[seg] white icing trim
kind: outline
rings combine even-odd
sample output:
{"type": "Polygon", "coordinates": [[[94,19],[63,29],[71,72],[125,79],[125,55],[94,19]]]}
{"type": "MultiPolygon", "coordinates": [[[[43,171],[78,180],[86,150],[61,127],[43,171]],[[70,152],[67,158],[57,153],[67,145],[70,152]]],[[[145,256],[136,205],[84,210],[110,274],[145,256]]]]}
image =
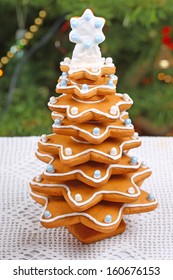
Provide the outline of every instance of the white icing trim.
{"type": "Polygon", "coordinates": [[[95,135],[90,132],[89,132],[74,125],[61,126],[57,127],[53,124],[52,127],[57,129],[61,128],[59,129],[67,129],[71,128],[75,130],[75,131],[79,131],[84,133],[85,134],[89,135],[91,138],[96,139],[101,139],[106,133],[107,135],[108,130],[111,129],[129,130],[131,130],[135,127],[133,125],[125,127],[123,126],[124,127],[118,126],[108,125],[103,133],[99,135],[95,135]]]}
{"type": "Polygon", "coordinates": [[[77,89],[80,93],[80,94],[84,96],[85,95],[97,89],[110,89],[115,90],[116,88],[116,87],[113,83],[113,86],[105,85],[100,85],[93,87],[90,89],[88,88],[85,92],[85,93],[84,95],[82,88],[81,90],[79,86],[74,84],[75,85],[67,86],[69,85],[65,86],[63,86],[62,87],[61,82],[57,84],[56,87],[57,91],[59,89],[64,89],[62,90],[69,89],[77,89]]]}
{"type": "MultiPolygon", "coordinates": [[[[60,148],[60,153],[63,159],[63,160],[67,160],[79,157],[80,156],[93,152],[100,155],[107,157],[113,160],[117,160],[118,159],[122,156],[123,150],[123,146],[127,144],[142,142],[141,141],[139,138],[135,140],[130,140],[122,142],[119,146],[119,154],[113,156],[107,153],[105,153],[99,150],[91,148],[85,150],[76,154],[74,154],[70,156],[65,156],[63,152],[63,150],[64,146],[60,144],[55,144],[46,142],[46,143],[39,140],[39,144],[40,143],[44,146],[51,146],[55,147],[60,148]]],[[[77,141],[75,140],[77,143],[78,141],[77,139],[77,141]]],[[[86,144],[85,141],[84,144],[86,144]]],[[[47,136],[49,136],[48,134],[47,136]]],[[[81,141],[80,142],[81,144],[81,141]]]]}
{"type": "Polygon", "coordinates": [[[53,116],[58,117],[62,120],[66,117],[65,116],[54,111],[50,114],[53,116]]]}
{"type": "MultiPolygon", "coordinates": [[[[107,179],[109,175],[111,175],[109,171],[113,168],[122,168],[126,169],[130,168],[130,169],[134,170],[138,169],[141,165],[141,162],[139,162],[135,165],[128,165],[112,164],[108,165],[108,167],[106,171],[106,173],[103,177],[96,179],[93,177],[88,176],[88,175],[81,170],[80,169],[76,169],[65,173],[50,173],[45,170],[44,173],[46,176],[53,177],[59,177],[76,174],[80,174],[85,178],[97,184],[102,182],[107,179]]],[[[54,160],[54,157],[50,155],[46,154],[41,154],[41,153],[37,151],[36,154],[41,157],[47,157],[51,159],[49,163],[47,164],[51,164],[54,160]]]]}
{"type": "Polygon", "coordinates": [[[83,212],[77,212],[66,214],[64,214],[59,216],[53,217],[55,218],[45,219],[43,218],[45,210],[46,210],[48,203],[48,199],[47,197],[36,194],[31,191],[31,193],[30,194],[38,198],[44,199],[46,202],[44,207],[43,210],[40,220],[42,222],[49,223],[59,219],[61,219],[69,217],[78,216],[82,216],[86,217],[90,220],[94,222],[96,224],[103,227],[107,227],[115,225],[120,219],[124,208],[143,207],[144,207],[157,204],[157,200],[156,200],[153,202],[148,203],[144,204],[125,204],[119,209],[119,213],[117,218],[115,221],[108,224],[106,223],[102,223],[97,220],[87,213],[83,212]]]}
{"type": "MultiPolygon", "coordinates": [[[[98,68],[98,71],[97,72],[93,72],[93,71],[83,67],[77,68],[76,69],[70,68],[68,72],[70,74],[77,73],[83,71],[88,73],[92,75],[93,76],[99,76],[101,74],[102,70],[102,68],[108,67],[109,68],[115,67],[115,65],[113,64],[111,65],[99,65],[99,67],[96,66],[95,68],[98,68]]],[[[63,65],[70,66],[66,63],[62,62],[59,64],[63,65]]],[[[91,67],[92,69],[95,67],[91,67]]],[[[118,80],[118,77],[117,78],[118,80]]]]}
{"type": "MultiPolygon", "coordinates": [[[[129,97],[129,101],[125,101],[123,100],[118,102],[113,106],[116,106],[117,110],[117,114],[115,116],[111,114],[103,112],[104,111],[93,108],[90,108],[81,112],[81,113],[75,115],[75,116],[70,113],[71,106],[69,105],[59,105],[51,104],[49,101],[48,106],[55,108],[66,109],[66,113],[68,117],[75,119],[78,118],[83,115],[89,112],[92,112],[102,116],[104,116],[110,119],[117,119],[120,115],[121,117],[119,106],[125,104],[133,104],[133,100],[129,97]]],[[[124,95],[116,93],[117,96],[121,97],[124,95]]],[[[62,98],[65,94],[63,94],[58,98],[62,98]]],[[[85,103],[84,101],[83,103],[85,103]]]]}
{"type": "Polygon", "coordinates": [[[103,99],[92,101],[93,100],[89,101],[85,100],[80,100],[76,98],[73,96],[72,95],[72,99],[80,103],[85,103],[90,104],[99,103],[105,100],[105,97],[101,98],[103,99]]]}
{"type": "Polygon", "coordinates": [[[131,183],[137,192],[138,193],[133,194],[117,191],[109,191],[107,190],[97,191],[87,200],[80,202],[78,202],[74,199],[73,198],[71,194],[70,187],[66,184],[45,184],[34,181],[31,182],[31,184],[44,188],[44,187],[55,188],[55,187],[57,188],[61,187],[65,189],[66,189],[69,200],[76,206],[78,207],[86,205],[93,201],[95,197],[96,197],[100,194],[118,194],[122,195],[126,197],[138,197],[140,194],[141,193],[137,185],[134,181],[135,178],[146,173],[151,172],[151,171],[152,170],[149,169],[136,173],[130,178],[131,182],[131,183]]]}
{"type": "Polygon", "coordinates": [[[84,141],[83,141],[76,139],[72,136],[70,137],[76,142],[86,144],[92,144],[90,142],[84,141]]]}

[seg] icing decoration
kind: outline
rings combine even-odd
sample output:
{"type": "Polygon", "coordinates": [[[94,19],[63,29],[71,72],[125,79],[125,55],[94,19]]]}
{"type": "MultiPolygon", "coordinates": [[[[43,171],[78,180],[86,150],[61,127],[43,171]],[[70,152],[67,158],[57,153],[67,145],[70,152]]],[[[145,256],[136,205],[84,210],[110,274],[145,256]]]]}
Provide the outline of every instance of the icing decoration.
{"type": "Polygon", "coordinates": [[[67,78],[67,72],[62,72],[62,76],[63,78],[67,78]]]}
{"type": "MultiPolygon", "coordinates": [[[[91,148],[85,148],[85,150],[75,154],[72,154],[74,155],[70,157],[72,158],[76,158],[89,153],[93,152],[103,156],[108,157],[114,159],[114,160],[119,158],[122,156],[124,145],[129,144],[137,143],[141,143],[141,140],[137,139],[139,140],[128,140],[121,143],[119,147],[119,154],[116,148],[114,146],[110,151],[110,157],[109,154],[105,153],[101,150],[98,150],[96,147],[95,149],[91,148]]],[[[59,144],[49,143],[43,143],[39,142],[43,145],[46,146],[50,146],[60,148],[61,159],[66,160],[66,157],[64,157],[63,150],[64,149],[63,145],[59,144]]],[[[86,144],[90,144],[89,142],[83,141],[78,140],[73,137],[70,137],[76,142],[86,144]]],[[[55,135],[53,134],[48,136],[51,140],[51,136],[55,135]]]]}
{"type": "Polygon", "coordinates": [[[56,126],[60,126],[62,122],[60,118],[56,118],[54,121],[55,128],[56,126]]]}
{"type": "Polygon", "coordinates": [[[43,134],[41,137],[41,141],[44,143],[46,143],[48,140],[48,138],[46,134],[43,134]]]}
{"type": "Polygon", "coordinates": [[[78,108],[76,107],[72,107],[71,110],[71,114],[74,115],[78,114],[78,108]]]}
{"type": "Polygon", "coordinates": [[[132,155],[130,162],[130,164],[134,165],[137,164],[137,160],[138,161],[137,157],[133,156],[132,155]]]}
{"type": "Polygon", "coordinates": [[[39,175],[35,178],[36,182],[41,182],[42,178],[41,175],[39,175]]]}
{"type": "Polygon", "coordinates": [[[129,95],[125,93],[124,95],[123,93],[123,98],[125,101],[129,101],[129,95]]]}
{"type": "MultiPolygon", "coordinates": [[[[126,207],[127,208],[131,209],[129,208],[141,207],[145,207],[153,205],[157,205],[157,201],[155,199],[153,202],[145,203],[139,203],[127,204],[125,203],[120,207],[118,217],[113,222],[107,223],[103,223],[97,220],[92,216],[87,213],[83,212],[76,212],[60,215],[52,218],[48,220],[46,220],[42,218],[39,220],[42,222],[52,222],[59,219],[64,218],[78,216],[78,217],[82,216],[87,218],[94,222],[94,223],[103,227],[106,227],[114,225],[120,220],[123,213],[123,211],[126,207]]],[[[44,208],[45,210],[48,204],[48,198],[44,196],[39,195],[32,192],[31,191],[31,195],[36,197],[39,198],[44,199],[46,203],[45,204],[44,208]]]]}
{"type": "Polygon", "coordinates": [[[116,156],[117,154],[117,149],[114,147],[112,147],[110,151],[110,155],[112,156],[116,156]]]}
{"type": "Polygon", "coordinates": [[[128,190],[129,195],[130,194],[134,194],[135,192],[134,188],[132,187],[131,186],[128,190]]]}
{"type": "Polygon", "coordinates": [[[107,214],[104,219],[104,222],[107,223],[111,223],[112,221],[112,216],[108,214],[107,214]]]}
{"type": "MultiPolygon", "coordinates": [[[[72,95],[72,99],[80,103],[89,104],[101,103],[101,102],[105,100],[105,97],[101,98],[103,99],[95,100],[82,100],[78,99],[73,96],[72,95]]],[[[94,110],[94,112],[98,111],[98,110],[94,108],[90,108],[92,109],[89,111],[94,110]]],[[[80,113],[81,116],[81,113],[83,114],[87,111],[83,111],[80,113]]]]}
{"type": "MultiPolygon", "coordinates": [[[[130,126],[126,127],[126,131],[124,131],[123,127],[118,125],[108,125],[103,132],[103,133],[99,134],[101,133],[95,134],[96,133],[100,131],[100,130],[98,127],[97,130],[93,129],[92,133],[86,130],[74,125],[65,125],[61,128],[64,129],[72,129],[76,132],[76,136],[77,135],[81,134],[84,139],[91,142],[91,143],[95,143],[95,140],[100,141],[99,143],[101,143],[104,136],[106,139],[110,136],[115,138],[116,137],[115,132],[113,135],[113,133],[115,130],[116,129],[120,131],[117,131],[123,135],[125,134],[123,133],[130,133],[130,130],[133,130],[133,126],[130,126]],[[89,140],[86,138],[90,138],[89,140]]],[[[60,127],[53,125],[53,128],[57,129],[60,127]]]]}
{"type": "Polygon", "coordinates": [[[56,102],[57,101],[55,96],[51,96],[53,97],[50,97],[50,102],[51,104],[55,104],[56,102]]]}
{"type": "Polygon", "coordinates": [[[84,93],[88,91],[88,85],[87,84],[83,84],[82,87],[82,92],[84,93]]]}
{"type": "Polygon", "coordinates": [[[136,132],[135,131],[132,137],[132,139],[135,139],[133,140],[138,139],[139,134],[136,132]]]}
{"type": "Polygon", "coordinates": [[[53,165],[49,164],[48,164],[46,168],[46,171],[50,173],[53,173],[55,171],[53,165]]]}
{"type": "Polygon", "coordinates": [[[71,156],[72,154],[72,149],[71,148],[67,148],[65,149],[65,153],[67,156],[71,156]]]}
{"type": "Polygon", "coordinates": [[[71,28],[75,29],[78,25],[78,23],[76,19],[72,19],[71,18],[70,23],[71,28]]]}
{"type": "Polygon", "coordinates": [[[81,202],[82,200],[82,198],[81,193],[80,195],[79,193],[75,195],[75,201],[77,202],[81,202]]]}
{"type": "MultiPolygon", "coordinates": [[[[138,187],[135,182],[135,178],[139,176],[147,173],[152,171],[149,169],[147,170],[143,170],[145,171],[138,172],[132,175],[132,176],[130,179],[131,184],[133,185],[136,191],[136,193],[134,194],[125,193],[121,192],[114,190],[116,191],[105,191],[107,190],[101,191],[95,191],[91,197],[85,201],[81,202],[82,203],[77,203],[77,201],[73,199],[72,195],[71,194],[70,188],[65,184],[48,184],[42,183],[30,182],[34,185],[36,185],[40,187],[54,187],[56,188],[61,187],[65,189],[66,189],[67,194],[70,201],[76,206],[81,206],[86,205],[92,201],[93,201],[94,198],[101,194],[120,194],[124,196],[131,197],[131,196],[136,197],[137,197],[140,195],[140,191],[138,187]]],[[[99,199],[102,200],[102,199],[103,198],[99,199]]]]}
{"type": "Polygon", "coordinates": [[[67,58],[64,58],[64,62],[68,64],[72,61],[71,60],[69,57],[65,57],[67,58]]]}
{"type": "MultiPolygon", "coordinates": [[[[90,70],[94,73],[100,72],[99,73],[102,71],[96,67],[94,67],[90,70]]],[[[88,71],[87,70],[87,72],[88,72],[88,71]]]]}
{"type": "Polygon", "coordinates": [[[91,46],[91,42],[89,41],[84,41],[83,45],[85,49],[89,49],[91,46]]]}
{"type": "Polygon", "coordinates": [[[65,87],[67,86],[67,80],[66,79],[62,79],[60,83],[60,86],[65,87]]]}
{"type": "Polygon", "coordinates": [[[108,64],[112,64],[113,62],[113,61],[111,57],[107,57],[105,61],[107,65],[108,64]]]}
{"type": "MultiPolygon", "coordinates": [[[[89,112],[103,116],[107,117],[105,118],[117,119],[119,116],[122,122],[124,122],[125,121],[121,118],[125,115],[129,113],[125,112],[120,113],[120,109],[118,108],[122,105],[127,104],[133,104],[132,98],[127,102],[120,100],[122,101],[117,101],[116,105],[113,105],[114,106],[115,106],[117,111],[117,115],[113,115],[103,111],[104,108],[99,109],[95,108],[90,108],[83,110],[78,114],[77,114],[74,116],[70,114],[70,105],[67,105],[66,103],[68,99],[66,99],[65,98],[64,103],[60,100],[64,98],[67,95],[63,94],[59,97],[58,96],[58,101],[59,101],[57,105],[53,105],[49,103],[48,104],[51,108],[60,109],[66,109],[66,111],[67,117],[74,118],[78,118],[83,116],[89,112]],[[62,103],[64,104],[61,104],[62,103]]],[[[80,100],[77,99],[73,96],[72,98],[76,101],[82,103],[84,103],[93,104],[102,102],[105,98],[105,96],[103,99],[99,100],[92,101],[80,100]]],[[[112,104],[113,102],[114,96],[115,95],[107,97],[110,98],[107,100],[112,100],[112,104]]],[[[118,98],[122,98],[120,97],[123,95],[116,93],[116,96],[118,96],[118,98]]]]}
{"type": "Polygon", "coordinates": [[[113,87],[114,87],[114,82],[110,79],[109,81],[108,79],[107,85],[113,87]]]}
{"type": "Polygon", "coordinates": [[[92,17],[92,15],[90,11],[91,10],[86,10],[84,14],[84,18],[86,21],[90,21],[92,17]]]}
{"type": "MultiPolygon", "coordinates": [[[[94,176],[89,175],[88,172],[89,169],[85,169],[85,165],[84,163],[84,168],[83,170],[81,165],[81,169],[77,169],[69,168],[69,170],[65,172],[65,171],[56,173],[44,172],[44,174],[51,177],[62,178],[68,180],[68,177],[66,176],[70,176],[70,178],[77,179],[84,182],[87,180],[88,180],[87,184],[92,186],[96,183],[98,184],[102,183],[106,183],[109,179],[112,174],[116,174],[116,172],[117,168],[120,175],[120,169],[127,170],[126,172],[128,172],[129,169],[132,173],[136,168],[136,170],[140,168],[141,163],[131,166],[127,163],[121,164],[114,163],[116,164],[111,164],[107,165],[107,167],[104,171],[105,175],[101,177],[101,171],[99,170],[95,170],[94,174],[95,174],[97,178],[94,176]],[[100,178],[99,176],[100,174],[100,178]]],[[[45,157],[51,159],[49,164],[52,165],[50,164],[54,161],[54,157],[48,154],[41,154],[41,153],[37,151],[36,154],[39,158],[45,157]]],[[[127,157],[129,156],[127,155],[126,155],[127,157]]]]}
{"type": "Polygon", "coordinates": [[[51,214],[49,210],[45,210],[44,214],[45,218],[50,218],[51,216],[51,214]]]}
{"type": "Polygon", "coordinates": [[[124,120],[125,127],[126,126],[131,126],[132,122],[131,123],[131,119],[128,118],[124,120]]]}
{"type": "Polygon", "coordinates": [[[103,64],[103,60],[101,56],[100,48],[98,47],[98,43],[99,44],[105,40],[105,37],[102,31],[103,26],[105,22],[105,19],[100,17],[95,17],[91,10],[90,9],[86,9],[81,17],[71,19],[71,26],[72,30],[69,35],[69,38],[71,42],[76,43],[72,56],[71,63],[71,65],[74,65],[78,67],[85,64],[92,65],[98,64],[101,65],[103,64]]]}
{"type": "Polygon", "coordinates": [[[93,135],[98,136],[100,133],[100,128],[96,127],[93,129],[93,135]]]}
{"type": "Polygon", "coordinates": [[[101,35],[97,35],[95,38],[95,42],[98,44],[100,44],[104,39],[101,35]]]}
{"type": "Polygon", "coordinates": [[[117,106],[113,105],[110,109],[110,114],[115,115],[118,113],[117,108],[117,106]]]}
{"type": "MultiPolygon", "coordinates": [[[[91,97],[97,95],[103,95],[103,90],[109,89],[111,92],[110,94],[114,93],[114,91],[116,87],[114,84],[115,83],[111,80],[109,80],[107,84],[107,85],[102,84],[104,85],[93,86],[89,89],[88,90],[88,97],[91,97]],[[110,88],[111,86],[111,90],[110,88]]],[[[79,95],[83,93],[83,89],[78,86],[79,85],[73,84],[75,85],[69,85],[67,88],[67,83],[65,82],[56,84],[57,93],[63,86],[65,90],[66,88],[66,93],[71,92],[72,88],[73,89],[75,94],[79,95]]]]}
{"type": "Polygon", "coordinates": [[[96,28],[101,28],[103,24],[103,22],[99,20],[96,20],[95,25],[96,28]]]}
{"type": "Polygon", "coordinates": [[[144,161],[141,162],[141,167],[146,168],[147,168],[147,163],[144,161]]]}
{"type": "Polygon", "coordinates": [[[99,170],[95,170],[94,173],[94,177],[95,179],[99,179],[101,176],[101,171],[99,170]]]}
{"type": "Polygon", "coordinates": [[[147,198],[149,201],[153,201],[155,199],[153,194],[150,193],[147,198]]]}

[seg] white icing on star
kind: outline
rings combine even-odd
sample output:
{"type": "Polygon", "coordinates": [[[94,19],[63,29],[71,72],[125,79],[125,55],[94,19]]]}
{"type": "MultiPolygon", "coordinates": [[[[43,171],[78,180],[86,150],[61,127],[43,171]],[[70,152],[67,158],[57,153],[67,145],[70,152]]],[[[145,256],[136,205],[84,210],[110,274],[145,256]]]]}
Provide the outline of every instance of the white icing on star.
{"type": "MultiPolygon", "coordinates": [[[[46,211],[48,204],[48,198],[44,196],[40,195],[37,194],[31,191],[30,194],[35,197],[40,198],[45,200],[45,204],[43,209],[42,216],[40,219],[41,222],[49,223],[61,219],[71,217],[75,217],[79,219],[80,215],[81,216],[85,217],[93,222],[97,225],[104,227],[108,227],[114,225],[116,225],[118,221],[122,218],[123,210],[126,208],[145,207],[158,204],[157,203],[157,200],[152,201],[147,203],[137,203],[129,204],[125,203],[120,207],[118,215],[116,219],[110,223],[104,223],[99,221],[91,215],[85,212],[75,212],[59,215],[58,215],[47,220],[48,219],[44,219],[44,212],[46,211]]],[[[80,223],[80,220],[79,221],[80,223]]]]}
{"type": "Polygon", "coordinates": [[[68,198],[73,204],[74,206],[78,206],[79,207],[84,206],[92,202],[97,196],[102,195],[106,195],[113,194],[122,195],[125,197],[137,197],[141,194],[140,190],[138,186],[135,182],[135,178],[142,175],[147,173],[151,171],[149,168],[148,170],[144,170],[136,173],[130,178],[130,183],[133,185],[134,189],[133,187],[134,192],[132,193],[122,191],[112,190],[105,190],[107,189],[100,190],[96,190],[87,200],[83,199],[80,200],[76,199],[76,195],[77,197],[80,195],[81,197],[82,198],[81,194],[80,194],[76,194],[74,199],[73,197],[70,186],[69,187],[68,182],[66,184],[48,183],[44,183],[46,182],[41,183],[36,181],[32,181],[31,184],[34,185],[38,186],[42,188],[46,187],[53,188],[62,188],[66,190],[68,198]]]}
{"type": "Polygon", "coordinates": [[[69,35],[69,37],[70,41],[76,44],[75,48],[74,49],[71,61],[71,66],[81,67],[81,65],[87,65],[90,67],[95,67],[101,65],[103,65],[105,59],[103,58],[102,58],[99,46],[98,45],[105,40],[105,37],[102,31],[102,29],[105,23],[105,19],[100,17],[95,17],[91,10],[90,9],[86,9],[81,17],[75,17],[71,18],[70,22],[72,30],[69,35]]]}

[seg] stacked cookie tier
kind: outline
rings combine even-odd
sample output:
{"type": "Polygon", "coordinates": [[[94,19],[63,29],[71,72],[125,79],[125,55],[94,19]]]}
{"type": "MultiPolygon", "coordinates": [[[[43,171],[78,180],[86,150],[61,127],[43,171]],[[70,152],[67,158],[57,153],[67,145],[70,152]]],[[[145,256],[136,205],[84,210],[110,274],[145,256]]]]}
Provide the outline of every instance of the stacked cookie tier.
{"type": "Polygon", "coordinates": [[[151,175],[151,170],[132,153],[133,149],[141,146],[141,141],[136,132],[127,111],[134,103],[128,94],[116,93],[117,78],[115,74],[115,67],[111,58],[104,59],[102,65],[90,68],[74,67],[67,57],[61,64],[62,74],[56,87],[56,92],[61,95],[57,97],[51,97],[48,106],[52,112],[53,126],[53,134],[42,136],[38,144],[37,157],[46,163],[46,167],[43,173],[35,178],[31,183],[31,195],[36,201],[44,206],[41,221],[42,225],[46,227],[66,226],[71,233],[84,243],[94,242],[121,233],[125,230],[125,223],[122,215],[139,213],[154,210],[157,206],[157,202],[152,195],[140,189],[144,180],[151,175]]]}

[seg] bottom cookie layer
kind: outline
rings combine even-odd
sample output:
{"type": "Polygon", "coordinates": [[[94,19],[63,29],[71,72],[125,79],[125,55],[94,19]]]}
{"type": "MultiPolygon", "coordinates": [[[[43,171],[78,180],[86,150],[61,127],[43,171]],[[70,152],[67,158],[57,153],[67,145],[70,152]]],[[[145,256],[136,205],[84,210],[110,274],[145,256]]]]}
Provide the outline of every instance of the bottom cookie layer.
{"type": "Polygon", "coordinates": [[[101,240],[107,238],[120,234],[125,231],[126,225],[123,219],[118,227],[118,228],[110,233],[105,233],[99,232],[84,225],[80,223],[69,226],[67,228],[77,239],[83,243],[93,243],[101,240]]]}

